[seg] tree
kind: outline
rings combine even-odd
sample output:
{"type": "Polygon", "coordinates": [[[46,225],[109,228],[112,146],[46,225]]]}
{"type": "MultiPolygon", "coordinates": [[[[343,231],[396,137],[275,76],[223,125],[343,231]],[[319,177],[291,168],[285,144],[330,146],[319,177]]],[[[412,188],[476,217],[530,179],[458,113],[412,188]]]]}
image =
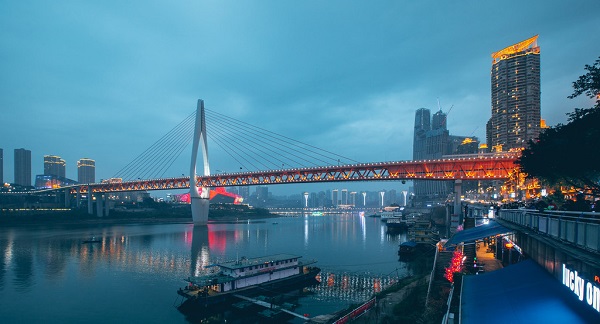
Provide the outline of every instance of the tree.
{"type": "Polygon", "coordinates": [[[588,71],[585,75],[580,76],[578,80],[573,83],[574,92],[568,98],[572,99],[584,93],[590,98],[596,98],[596,108],[598,108],[600,104],[600,56],[593,65],[585,65],[584,69],[588,71]]]}
{"type": "Polygon", "coordinates": [[[568,97],[574,98],[582,94],[596,99],[595,107],[582,109],[576,108],[574,112],[568,114],[569,121],[566,125],[561,124],[547,129],[542,132],[537,140],[530,142],[528,148],[523,151],[521,156],[517,162],[529,178],[536,178],[545,184],[554,185],[567,185],[594,196],[600,196],[600,57],[592,66],[586,64],[585,68],[588,72],[573,83],[574,93],[568,97]]]}

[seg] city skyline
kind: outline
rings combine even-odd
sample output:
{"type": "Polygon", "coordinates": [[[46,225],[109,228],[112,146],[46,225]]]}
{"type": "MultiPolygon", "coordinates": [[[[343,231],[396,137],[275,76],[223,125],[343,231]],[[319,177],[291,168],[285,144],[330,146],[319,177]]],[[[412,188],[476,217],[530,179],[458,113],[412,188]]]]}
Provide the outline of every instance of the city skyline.
{"type": "MultiPolygon", "coordinates": [[[[587,99],[568,100],[572,82],[599,56],[600,44],[583,36],[600,26],[600,4],[592,0],[574,4],[504,2],[502,6],[476,2],[465,4],[402,4],[391,2],[372,4],[323,3],[234,5],[211,6],[201,2],[186,7],[175,3],[168,6],[66,3],[61,1],[36,5],[0,2],[4,58],[0,104],[6,108],[0,131],[0,147],[8,152],[21,147],[31,150],[33,175],[42,173],[42,155],[56,154],[72,165],[84,155],[96,159],[96,181],[109,178],[194,110],[197,98],[205,99],[207,107],[235,118],[363,162],[412,159],[413,112],[421,108],[448,113],[447,126],[454,134],[473,135],[484,141],[486,124],[491,115],[490,66],[492,52],[537,34],[544,52],[541,61],[541,117],[551,126],[564,122],[574,107],[592,106],[587,99]]],[[[209,139],[209,149],[212,168],[230,172],[239,169],[209,139]]],[[[172,175],[188,174],[189,152],[174,164],[172,175]]],[[[12,182],[13,159],[4,158],[4,182],[12,182]]],[[[66,178],[77,179],[76,167],[66,168],[66,178]]],[[[281,190],[302,191],[294,186],[284,186],[281,190]]],[[[402,187],[398,183],[377,185],[402,187]]]]}

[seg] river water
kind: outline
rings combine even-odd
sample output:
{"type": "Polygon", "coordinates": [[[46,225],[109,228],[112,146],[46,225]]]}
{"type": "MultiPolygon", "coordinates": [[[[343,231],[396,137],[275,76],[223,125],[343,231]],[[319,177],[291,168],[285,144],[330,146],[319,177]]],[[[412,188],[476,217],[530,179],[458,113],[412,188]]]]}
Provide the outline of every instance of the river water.
{"type": "MultiPolygon", "coordinates": [[[[398,244],[406,240],[406,234],[388,234],[384,225],[379,218],[364,217],[357,214],[340,214],[323,216],[285,217],[230,223],[212,223],[207,226],[194,226],[190,224],[145,224],[89,226],[71,225],[35,227],[25,226],[0,228],[0,323],[126,323],[135,322],[158,323],[186,323],[191,321],[175,308],[182,301],[175,291],[185,285],[184,278],[202,273],[207,265],[243,257],[255,257],[280,253],[303,255],[302,260],[317,260],[316,266],[322,269],[320,285],[306,288],[294,302],[298,305],[295,312],[312,316],[330,313],[366,300],[373,293],[412,271],[410,265],[397,259],[398,244]],[[82,243],[94,237],[100,243],[82,243]]],[[[224,321],[228,315],[223,315],[212,322],[224,321]]]]}

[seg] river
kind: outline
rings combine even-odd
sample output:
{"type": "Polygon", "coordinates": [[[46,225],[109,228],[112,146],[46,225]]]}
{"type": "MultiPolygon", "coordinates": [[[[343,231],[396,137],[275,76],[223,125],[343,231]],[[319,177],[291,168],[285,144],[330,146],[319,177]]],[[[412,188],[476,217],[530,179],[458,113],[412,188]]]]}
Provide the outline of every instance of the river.
{"type": "MultiPolygon", "coordinates": [[[[63,323],[74,322],[97,323],[186,323],[191,321],[173,306],[181,302],[175,290],[185,285],[184,278],[203,272],[205,266],[222,261],[281,253],[301,255],[304,260],[317,260],[316,266],[322,269],[321,284],[308,288],[295,300],[297,313],[312,316],[330,313],[365,300],[373,293],[411,272],[411,265],[397,259],[398,244],[406,240],[406,234],[388,234],[384,225],[379,218],[363,217],[355,213],[322,216],[285,217],[227,223],[212,223],[207,226],[168,223],[158,224],[104,225],[84,226],[80,225],[22,226],[0,228],[0,317],[3,323],[63,323]],[[82,243],[92,238],[101,242],[95,243],[82,243]]],[[[228,315],[218,316],[213,322],[225,321],[228,315]]]]}

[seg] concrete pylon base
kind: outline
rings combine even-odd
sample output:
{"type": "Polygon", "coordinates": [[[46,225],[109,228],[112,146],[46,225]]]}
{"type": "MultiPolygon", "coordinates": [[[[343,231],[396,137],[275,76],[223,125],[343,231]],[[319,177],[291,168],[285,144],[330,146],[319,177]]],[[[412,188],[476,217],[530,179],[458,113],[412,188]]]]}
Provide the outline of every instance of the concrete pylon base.
{"type": "Polygon", "coordinates": [[[192,216],[194,225],[206,225],[208,220],[209,206],[209,199],[205,198],[197,197],[191,197],[191,204],[192,216]]]}

